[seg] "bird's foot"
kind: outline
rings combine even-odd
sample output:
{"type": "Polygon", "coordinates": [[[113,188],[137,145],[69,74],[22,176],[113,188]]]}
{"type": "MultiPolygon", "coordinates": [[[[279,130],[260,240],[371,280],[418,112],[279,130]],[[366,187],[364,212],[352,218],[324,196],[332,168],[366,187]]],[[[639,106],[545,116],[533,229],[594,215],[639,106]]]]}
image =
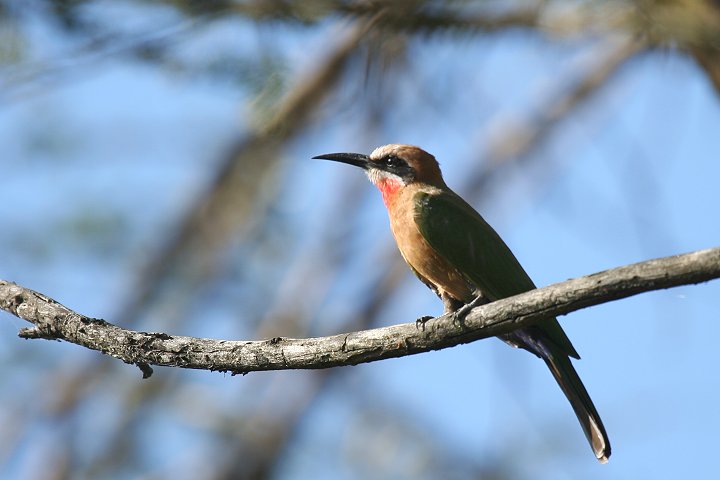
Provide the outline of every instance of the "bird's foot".
{"type": "Polygon", "coordinates": [[[425,324],[434,317],[427,315],[428,316],[423,316],[416,319],[416,329],[420,329],[425,330],[425,324]]]}
{"type": "Polygon", "coordinates": [[[488,299],[481,295],[478,295],[475,299],[456,310],[453,314],[453,320],[462,323],[466,316],[476,307],[489,303],[488,299]]]}

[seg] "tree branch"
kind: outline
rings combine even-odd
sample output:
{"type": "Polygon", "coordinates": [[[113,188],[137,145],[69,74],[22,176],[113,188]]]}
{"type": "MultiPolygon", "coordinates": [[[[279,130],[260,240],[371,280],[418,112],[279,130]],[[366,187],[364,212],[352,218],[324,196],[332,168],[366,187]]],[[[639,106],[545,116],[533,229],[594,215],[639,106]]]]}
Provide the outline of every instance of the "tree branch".
{"type": "Polygon", "coordinates": [[[148,365],[168,366],[245,374],[252,371],[325,368],[369,362],[449,347],[500,334],[545,318],[564,314],[587,307],[649,291],[703,282],[720,277],[720,247],[633,264],[562,282],[474,308],[463,320],[447,315],[431,319],[420,329],[415,322],[331,336],[302,339],[279,338],[257,341],[239,341],[217,340],[126,330],[102,320],[84,316],[73,311],[44,295],[10,282],[0,280],[0,308],[35,325],[20,331],[19,337],[65,340],[106,354],[140,367],[146,378],[153,372],[148,365]]]}

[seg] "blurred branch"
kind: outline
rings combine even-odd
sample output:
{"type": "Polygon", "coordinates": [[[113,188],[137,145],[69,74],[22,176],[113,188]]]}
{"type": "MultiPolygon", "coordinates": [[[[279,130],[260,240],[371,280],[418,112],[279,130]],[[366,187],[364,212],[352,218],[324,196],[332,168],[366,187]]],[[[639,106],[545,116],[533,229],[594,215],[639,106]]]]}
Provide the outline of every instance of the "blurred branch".
{"type": "Polygon", "coordinates": [[[716,92],[720,94],[720,49],[702,48],[691,48],[690,52],[700,66],[704,70],[712,84],[716,92]]]}
{"type": "MultiPolygon", "coordinates": [[[[214,273],[222,251],[230,241],[253,235],[264,222],[263,216],[272,200],[267,190],[272,187],[280,163],[281,153],[287,142],[306,129],[326,97],[332,95],[367,32],[376,21],[375,17],[359,19],[341,33],[337,31],[332,47],[316,61],[314,67],[299,78],[283,98],[278,101],[274,114],[235,141],[218,165],[208,188],[196,201],[179,223],[177,230],[171,233],[142,269],[128,298],[114,317],[121,325],[132,325],[143,314],[147,314],[149,305],[168,292],[167,284],[172,281],[173,290],[193,291],[190,295],[174,294],[173,307],[185,312],[185,300],[198,292],[188,284],[199,285],[214,273]]],[[[54,394],[58,415],[64,417],[80,403],[87,388],[78,388],[92,383],[103,377],[114,377],[108,368],[117,365],[108,360],[77,369],[71,377],[60,380],[54,394]]],[[[105,451],[96,456],[88,471],[91,478],[99,471],[110,471],[132,456],[126,439],[134,437],[133,429],[137,428],[140,409],[129,408],[124,410],[123,419],[109,441],[105,451]]],[[[150,403],[150,399],[173,390],[174,381],[165,375],[163,385],[149,390],[139,384],[126,388],[125,401],[150,403]]],[[[272,456],[264,448],[264,456],[254,455],[255,462],[246,461],[245,466],[271,462],[272,456]]],[[[256,438],[239,444],[237,457],[245,459],[248,447],[256,438]]],[[[175,320],[174,327],[178,325],[176,316],[169,315],[175,320]]],[[[147,376],[151,371],[148,366],[144,371],[147,376]]],[[[284,432],[277,432],[278,439],[284,432]]]]}
{"type": "Polygon", "coordinates": [[[177,276],[174,268],[179,267],[187,271],[198,270],[204,278],[218,262],[217,253],[231,240],[233,235],[248,218],[262,208],[262,202],[258,197],[275,171],[281,147],[310,124],[310,118],[326,96],[333,92],[344,70],[344,66],[360,44],[365,33],[376,21],[377,17],[356,22],[321,64],[298,83],[280,102],[274,115],[263,125],[235,143],[219,168],[209,189],[186,214],[176,232],[148,262],[139,277],[141,288],[135,288],[130,299],[126,301],[119,316],[124,322],[131,321],[158,293],[158,287],[163,281],[177,276]]]}
{"type": "MultiPolygon", "coordinates": [[[[438,8],[434,4],[432,9],[423,8],[425,2],[419,2],[416,9],[409,16],[407,3],[396,3],[388,2],[385,7],[385,17],[381,26],[397,31],[406,31],[414,33],[437,33],[446,31],[469,32],[491,32],[515,27],[538,28],[541,16],[541,10],[540,6],[523,7],[502,13],[469,13],[450,2],[450,8],[438,8]]],[[[346,5],[337,10],[358,15],[366,15],[376,10],[376,6],[371,3],[358,2],[346,5]]]]}
{"type": "Polygon", "coordinates": [[[650,45],[663,48],[669,47],[684,51],[694,58],[707,75],[717,93],[720,93],[720,3],[716,0],[676,0],[659,2],[651,0],[635,0],[634,14],[626,16],[622,27],[643,36],[650,45]]]}
{"type": "Polygon", "coordinates": [[[491,140],[489,150],[484,156],[483,167],[470,177],[466,189],[474,191],[483,191],[495,181],[497,174],[502,171],[499,166],[511,163],[518,163],[529,158],[528,154],[552,133],[557,125],[595,96],[600,89],[608,84],[610,80],[628,61],[647,48],[647,44],[640,40],[632,38],[611,38],[601,44],[604,52],[600,53],[597,62],[589,68],[575,84],[561,91],[559,95],[548,100],[539,113],[531,118],[522,119],[515,127],[505,129],[501,138],[491,140]]]}
{"type": "Polygon", "coordinates": [[[110,30],[88,37],[78,46],[47,59],[27,59],[11,67],[0,66],[0,102],[7,103],[25,99],[31,99],[51,88],[58,86],[62,80],[66,81],[83,72],[86,68],[109,60],[115,57],[128,56],[161,64],[168,61],[167,53],[175,43],[197,31],[199,27],[212,21],[215,17],[209,15],[169,25],[158,25],[155,29],[131,34],[110,30]]]}
{"type": "Polygon", "coordinates": [[[252,371],[325,368],[363,363],[440,349],[497,335],[554,316],[648,291],[702,282],[720,277],[720,247],[637,263],[562,282],[474,308],[462,320],[451,314],[428,320],[420,329],[416,322],[331,336],[303,339],[276,338],[262,341],[226,341],[126,330],[99,319],[84,316],[73,311],[44,295],[0,279],[0,308],[36,325],[19,331],[21,337],[65,340],[106,354],[140,367],[146,378],[153,372],[148,365],[170,366],[245,374],[252,371]]]}

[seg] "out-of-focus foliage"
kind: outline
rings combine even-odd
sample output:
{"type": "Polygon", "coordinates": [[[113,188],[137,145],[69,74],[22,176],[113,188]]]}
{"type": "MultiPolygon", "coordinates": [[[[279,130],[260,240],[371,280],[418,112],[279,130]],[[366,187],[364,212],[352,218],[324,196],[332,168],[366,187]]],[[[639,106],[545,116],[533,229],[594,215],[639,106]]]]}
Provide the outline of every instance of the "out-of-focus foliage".
{"type": "MultiPolygon", "coordinates": [[[[703,215],[719,196],[708,193],[711,174],[689,177],[688,170],[710,170],[720,85],[720,3],[708,0],[544,1],[153,1],[0,1],[0,121],[3,227],[0,236],[0,276],[48,294],[78,311],[137,329],[223,338],[321,335],[411,319],[439,310],[435,299],[409,276],[388,235],[380,202],[354,171],[305,159],[331,151],[365,151],[384,143],[417,143],[439,156],[449,183],[487,214],[541,285],[643,258],[708,246],[718,233],[718,222],[703,215]]],[[[159,370],[145,382],[138,371],[73,346],[20,341],[12,336],[19,325],[4,318],[0,343],[0,478],[555,478],[632,477],[679,442],[703,444],[718,420],[688,438],[662,436],[685,418],[677,410],[693,409],[695,395],[719,399],[718,384],[668,400],[677,411],[660,402],[661,415],[645,406],[684,386],[662,362],[668,349],[694,350],[692,327],[668,340],[662,321],[696,317],[703,332],[704,289],[677,306],[670,295],[641,308],[630,302],[599,310],[607,317],[565,322],[588,364],[580,370],[605,420],[618,457],[600,471],[547,371],[530,371],[528,356],[482,345],[356,368],[317,372],[280,372],[236,378],[202,372],[159,370]],[[617,366],[664,370],[670,378],[650,380],[645,371],[617,366]]],[[[652,476],[698,472],[712,463],[701,448],[652,476]]]]}

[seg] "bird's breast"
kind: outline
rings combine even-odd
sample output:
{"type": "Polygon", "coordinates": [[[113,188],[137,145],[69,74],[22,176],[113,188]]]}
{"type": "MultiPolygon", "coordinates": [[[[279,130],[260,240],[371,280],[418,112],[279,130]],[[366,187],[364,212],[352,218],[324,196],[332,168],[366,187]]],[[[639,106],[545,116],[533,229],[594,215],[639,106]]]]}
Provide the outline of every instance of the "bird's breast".
{"type": "Polygon", "coordinates": [[[416,224],[416,206],[413,198],[419,189],[411,185],[406,187],[402,191],[388,207],[391,229],[399,249],[405,261],[415,270],[422,280],[433,285],[439,295],[445,293],[462,302],[467,303],[475,297],[475,289],[457,269],[451,264],[425,240],[416,224]]]}

